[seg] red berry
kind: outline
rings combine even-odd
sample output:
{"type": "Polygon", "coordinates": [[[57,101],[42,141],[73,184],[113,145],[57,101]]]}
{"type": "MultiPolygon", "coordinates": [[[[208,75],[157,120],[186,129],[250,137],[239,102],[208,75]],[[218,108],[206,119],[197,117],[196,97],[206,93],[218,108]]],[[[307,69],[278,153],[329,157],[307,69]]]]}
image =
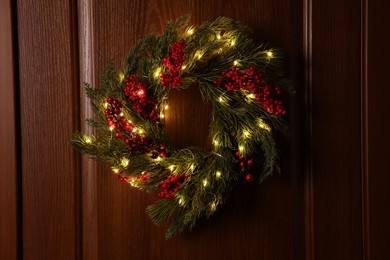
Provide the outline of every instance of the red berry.
{"type": "Polygon", "coordinates": [[[253,180],[253,175],[249,173],[245,176],[245,180],[248,182],[252,182],[253,180]]]}
{"type": "Polygon", "coordinates": [[[113,97],[108,97],[107,100],[107,101],[110,105],[113,101],[113,97]]]}
{"type": "Polygon", "coordinates": [[[249,159],[248,159],[246,163],[247,163],[248,166],[253,166],[253,160],[249,159]]]}
{"type": "Polygon", "coordinates": [[[111,114],[111,109],[105,109],[105,114],[107,115],[111,114]]]}
{"type": "Polygon", "coordinates": [[[122,133],[120,132],[116,132],[115,136],[118,138],[122,137],[122,133]]]}

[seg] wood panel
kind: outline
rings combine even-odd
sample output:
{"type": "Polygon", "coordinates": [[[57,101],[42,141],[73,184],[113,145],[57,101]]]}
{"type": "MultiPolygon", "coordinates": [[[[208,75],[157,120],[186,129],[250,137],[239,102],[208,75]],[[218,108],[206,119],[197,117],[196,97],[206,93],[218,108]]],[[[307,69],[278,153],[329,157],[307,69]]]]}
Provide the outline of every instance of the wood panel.
{"type": "Polygon", "coordinates": [[[0,111],[2,111],[2,123],[0,129],[0,259],[17,259],[18,255],[18,221],[19,217],[18,213],[18,189],[17,185],[18,181],[17,152],[17,124],[15,96],[16,89],[15,76],[15,67],[13,40],[12,8],[10,0],[0,0],[0,70],[1,74],[0,79],[0,111]]]}
{"type": "MultiPolygon", "coordinates": [[[[88,189],[89,196],[84,196],[83,208],[88,210],[88,216],[83,217],[84,222],[94,217],[91,229],[97,240],[90,234],[83,234],[83,253],[91,259],[253,259],[293,259],[293,226],[292,191],[288,163],[288,149],[286,148],[283,155],[285,159],[282,175],[274,176],[261,186],[251,185],[240,185],[233,194],[228,204],[209,220],[200,222],[192,233],[187,232],[167,241],[164,237],[164,227],[155,227],[148,218],[144,208],[156,198],[152,196],[129,188],[121,183],[109,172],[107,167],[99,166],[92,177],[84,178],[83,190],[88,189]]],[[[87,70],[88,62],[92,69],[91,73],[81,74],[81,81],[84,77],[98,88],[98,76],[109,59],[113,58],[117,66],[136,41],[149,33],[161,33],[167,21],[188,13],[192,15],[192,23],[198,24],[207,19],[213,19],[220,15],[225,15],[240,20],[254,28],[254,35],[256,40],[270,41],[272,45],[283,48],[288,55],[291,51],[292,37],[290,21],[291,17],[290,1],[213,1],[194,0],[190,1],[95,1],[84,0],[79,2],[80,21],[87,21],[89,25],[80,22],[80,36],[88,38],[80,39],[80,50],[86,49],[89,54],[83,54],[88,60],[82,71],[87,70]]],[[[181,127],[173,130],[172,136],[180,131],[187,132],[184,117],[181,127]]],[[[172,110],[178,109],[180,105],[173,102],[169,105],[172,110]]],[[[196,120],[203,120],[203,115],[198,115],[196,120]]],[[[207,128],[199,131],[208,132],[207,128]]],[[[190,100],[192,96],[183,97],[190,100]]],[[[202,110],[201,103],[197,105],[202,110]]]]}
{"type": "Polygon", "coordinates": [[[390,112],[390,104],[388,100],[390,93],[387,75],[390,68],[388,61],[390,57],[390,52],[388,46],[390,46],[390,32],[384,26],[388,21],[388,12],[390,8],[388,1],[374,0],[376,1],[363,1],[363,6],[362,65],[362,83],[363,107],[362,111],[363,129],[363,151],[362,155],[363,169],[363,185],[364,239],[364,251],[366,259],[390,259],[390,253],[388,249],[388,242],[390,239],[390,199],[388,185],[390,181],[388,162],[389,149],[390,145],[390,121],[388,120],[390,112]]]}
{"type": "Polygon", "coordinates": [[[78,154],[71,149],[69,142],[78,123],[78,86],[77,47],[74,36],[75,29],[74,24],[76,11],[72,1],[35,1],[31,0],[17,2],[20,63],[21,140],[22,151],[23,223],[23,259],[74,259],[78,257],[79,234],[78,230],[79,226],[78,195],[79,191],[78,170],[78,154]]]}
{"type": "Polygon", "coordinates": [[[360,154],[361,149],[360,140],[360,29],[360,1],[343,1],[312,1],[312,83],[310,87],[311,121],[311,130],[312,182],[312,199],[313,235],[312,239],[314,259],[362,259],[361,188],[360,175],[361,171],[360,154]]]}

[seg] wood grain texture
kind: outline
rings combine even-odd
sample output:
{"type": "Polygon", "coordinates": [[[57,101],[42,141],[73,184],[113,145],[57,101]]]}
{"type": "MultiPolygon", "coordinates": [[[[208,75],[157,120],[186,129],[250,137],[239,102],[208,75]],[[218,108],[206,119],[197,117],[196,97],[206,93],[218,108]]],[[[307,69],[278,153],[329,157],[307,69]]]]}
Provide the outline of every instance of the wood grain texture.
{"type": "MultiPolygon", "coordinates": [[[[92,199],[85,198],[97,214],[94,219],[97,223],[92,232],[97,232],[97,242],[93,241],[88,249],[90,255],[101,259],[293,259],[293,229],[292,188],[289,175],[288,158],[285,159],[282,175],[274,176],[260,186],[254,185],[239,185],[227,204],[209,220],[199,222],[195,230],[190,233],[186,232],[168,241],[164,237],[164,227],[155,227],[148,218],[145,212],[146,206],[154,201],[154,196],[129,188],[121,183],[103,166],[98,166],[95,175],[82,187],[89,189],[88,194],[95,192],[92,199]]],[[[290,22],[291,17],[290,1],[215,1],[116,1],[80,1],[81,5],[89,4],[90,13],[82,13],[92,25],[85,27],[92,32],[85,33],[92,39],[82,39],[79,44],[92,43],[92,53],[88,60],[93,61],[92,82],[98,87],[98,76],[107,62],[112,58],[118,67],[121,63],[123,58],[137,40],[149,33],[159,33],[163,31],[167,21],[188,13],[192,15],[192,23],[196,25],[207,19],[214,19],[222,14],[240,20],[254,28],[254,36],[256,40],[269,42],[273,45],[284,49],[288,55],[291,50],[292,38],[290,22]]],[[[168,120],[166,126],[172,130],[172,135],[188,132],[192,126],[188,125],[185,118],[180,118],[175,122],[181,127],[171,127],[168,120]]],[[[172,95],[169,111],[175,111],[184,106],[190,107],[191,95],[183,94],[183,99],[188,101],[187,105],[183,102],[176,102],[172,95]]],[[[202,136],[208,132],[208,127],[205,122],[199,130],[202,136]]],[[[198,114],[194,120],[208,122],[202,114],[198,114]]],[[[288,148],[282,156],[288,157],[288,148]]],[[[199,140],[198,145],[204,145],[204,141],[199,140]]],[[[202,104],[196,105],[202,110],[202,104]]]]}
{"type": "Polygon", "coordinates": [[[10,0],[0,0],[0,111],[3,111],[1,119],[2,123],[0,130],[0,259],[17,259],[18,255],[18,198],[17,177],[18,172],[17,161],[16,112],[15,94],[16,88],[14,70],[15,66],[13,41],[12,8],[10,0]]]}
{"type": "Polygon", "coordinates": [[[312,10],[312,90],[311,94],[312,114],[312,133],[313,191],[314,245],[314,259],[362,259],[362,242],[361,183],[360,176],[361,170],[360,153],[361,149],[360,138],[360,33],[360,2],[352,1],[340,1],[313,1],[312,10]]]}
{"type": "Polygon", "coordinates": [[[22,165],[23,205],[23,259],[74,259],[78,257],[79,234],[78,230],[78,154],[71,149],[69,142],[78,123],[75,118],[78,113],[77,103],[78,89],[77,63],[74,52],[78,50],[74,43],[74,10],[73,2],[67,1],[29,1],[17,1],[18,17],[19,46],[20,60],[20,81],[22,165]]]}
{"type": "Polygon", "coordinates": [[[390,181],[388,162],[389,149],[390,143],[390,121],[388,120],[390,112],[390,104],[388,100],[390,93],[387,75],[390,68],[388,61],[390,57],[390,52],[388,46],[390,46],[390,32],[384,26],[388,21],[388,12],[390,9],[390,5],[388,1],[375,0],[373,1],[364,1],[363,18],[363,39],[362,80],[363,108],[362,112],[363,128],[363,179],[363,186],[364,238],[364,246],[366,259],[378,260],[381,259],[390,259],[390,253],[388,249],[388,242],[390,238],[390,199],[388,185],[390,181]]]}

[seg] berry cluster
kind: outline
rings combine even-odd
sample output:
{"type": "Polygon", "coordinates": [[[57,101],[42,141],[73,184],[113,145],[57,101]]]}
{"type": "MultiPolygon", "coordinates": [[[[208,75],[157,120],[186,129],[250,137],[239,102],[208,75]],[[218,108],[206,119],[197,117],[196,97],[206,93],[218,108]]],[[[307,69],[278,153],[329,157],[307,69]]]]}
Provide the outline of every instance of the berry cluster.
{"type": "Polygon", "coordinates": [[[163,198],[173,198],[177,190],[180,186],[187,178],[188,177],[184,174],[170,174],[172,175],[168,175],[167,179],[161,182],[160,184],[163,189],[158,195],[163,198]]]}
{"type": "Polygon", "coordinates": [[[126,184],[130,183],[133,185],[137,185],[141,182],[147,181],[149,178],[149,174],[147,173],[143,173],[142,175],[134,177],[135,176],[124,176],[121,171],[120,173],[116,174],[116,176],[121,182],[126,184]]]}
{"type": "Polygon", "coordinates": [[[171,56],[165,57],[163,60],[163,65],[165,66],[167,70],[166,71],[161,73],[162,86],[165,86],[171,88],[179,86],[182,82],[182,78],[180,74],[179,76],[179,71],[183,64],[185,60],[184,59],[184,51],[187,46],[184,40],[183,39],[179,41],[174,43],[171,48],[171,56]]]}
{"type": "Polygon", "coordinates": [[[155,147],[152,146],[147,149],[147,154],[152,158],[162,157],[166,157],[170,155],[169,154],[166,149],[166,145],[162,143],[159,146],[155,147]]]}
{"type": "Polygon", "coordinates": [[[126,176],[123,175],[121,171],[120,173],[116,174],[115,174],[118,179],[123,183],[127,184],[129,181],[130,177],[126,176]]]}
{"type": "Polygon", "coordinates": [[[122,113],[123,104],[119,100],[112,97],[108,97],[107,100],[108,106],[105,110],[105,114],[107,115],[107,121],[109,126],[116,130],[115,137],[116,137],[125,141],[131,151],[143,151],[146,145],[150,145],[150,138],[147,136],[141,136],[133,131],[136,129],[134,125],[130,123],[122,113]]]}
{"type": "Polygon", "coordinates": [[[253,159],[253,157],[245,157],[238,151],[235,152],[235,157],[237,158],[237,162],[241,169],[241,172],[245,174],[245,178],[247,182],[251,182],[253,180],[253,176],[250,172],[250,171],[254,164],[253,159]]]}
{"type": "Polygon", "coordinates": [[[266,84],[264,78],[263,72],[259,70],[252,66],[246,70],[242,72],[235,67],[230,70],[221,72],[225,78],[218,78],[214,80],[214,84],[221,86],[221,83],[228,91],[239,91],[244,90],[248,91],[252,94],[255,94],[256,100],[262,104],[265,109],[270,113],[278,115],[286,115],[286,110],[280,100],[276,99],[276,96],[281,95],[281,91],[279,87],[272,87],[272,85],[266,84]]]}
{"type": "Polygon", "coordinates": [[[147,96],[146,90],[147,90],[146,84],[143,82],[139,82],[137,83],[134,76],[130,76],[125,79],[126,85],[124,89],[124,95],[128,97],[132,104],[132,108],[136,110],[141,114],[147,118],[156,119],[158,116],[158,111],[154,108],[156,103],[154,98],[150,96],[147,96]]]}

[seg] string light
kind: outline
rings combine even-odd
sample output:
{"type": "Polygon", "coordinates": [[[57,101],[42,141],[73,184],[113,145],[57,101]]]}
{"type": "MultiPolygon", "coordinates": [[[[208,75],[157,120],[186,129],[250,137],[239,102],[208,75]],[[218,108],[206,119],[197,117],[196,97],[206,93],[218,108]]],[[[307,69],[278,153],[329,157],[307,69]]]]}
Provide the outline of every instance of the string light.
{"type": "Polygon", "coordinates": [[[219,144],[220,143],[216,140],[213,141],[213,142],[215,146],[218,146],[219,144]]]}
{"type": "Polygon", "coordinates": [[[221,171],[216,171],[215,175],[218,180],[220,178],[222,174],[221,171]]]}
{"type": "Polygon", "coordinates": [[[204,179],[203,182],[202,182],[204,187],[206,187],[208,184],[208,180],[206,179],[204,179]]]}
{"type": "Polygon", "coordinates": [[[241,145],[238,147],[240,153],[243,153],[245,151],[245,147],[241,145]]]}
{"type": "Polygon", "coordinates": [[[182,198],[180,198],[178,202],[180,206],[181,204],[182,206],[185,204],[185,200],[182,198]]]}
{"type": "Polygon", "coordinates": [[[125,169],[129,164],[130,160],[126,158],[122,158],[121,161],[121,167],[122,165],[125,169]]]}
{"type": "Polygon", "coordinates": [[[245,137],[245,138],[249,138],[250,137],[250,133],[248,131],[244,131],[243,133],[245,137]]]}
{"type": "Polygon", "coordinates": [[[271,130],[270,126],[269,126],[265,123],[264,122],[262,119],[258,119],[258,126],[263,129],[267,130],[269,133],[271,130]]]}
{"type": "Polygon", "coordinates": [[[143,129],[139,128],[138,127],[138,132],[139,134],[143,134],[145,131],[143,129]]]}
{"type": "Polygon", "coordinates": [[[166,110],[170,107],[167,105],[165,105],[164,108],[166,110]]]}
{"type": "Polygon", "coordinates": [[[123,116],[124,116],[124,113],[122,112],[118,115],[123,116]]]}
{"type": "Polygon", "coordinates": [[[92,139],[88,136],[84,136],[84,139],[85,143],[90,144],[92,143],[92,139]]]}
{"type": "Polygon", "coordinates": [[[111,125],[109,128],[110,131],[113,131],[114,129],[113,125],[112,127],[111,125]]]}
{"type": "Polygon", "coordinates": [[[175,167],[174,165],[170,165],[169,168],[171,172],[173,172],[175,167]]]}
{"type": "Polygon", "coordinates": [[[221,35],[219,34],[215,37],[219,40],[221,39],[221,35]]]}
{"type": "Polygon", "coordinates": [[[191,164],[190,168],[192,172],[194,170],[195,166],[194,164],[191,164]]]}
{"type": "Polygon", "coordinates": [[[197,51],[195,55],[198,60],[200,60],[201,59],[203,55],[202,51],[197,51]]]}
{"type": "Polygon", "coordinates": [[[161,119],[165,118],[164,114],[162,112],[160,115],[160,118],[163,118],[161,119]]]}
{"type": "Polygon", "coordinates": [[[122,72],[120,72],[119,75],[120,82],[122,82],[124,79],[124,73],[122,72]]]}
{"type": "Polygon", "coordinates": [[[156,78],[159,78],[161,73],[161,68],[157,68],[154,74],[155,79],[156,78]]]}
{"type": "Polygon", "coordinates": [[[211,211],[215,211],[217,206],[218,205],[214,202],[213,201],[210,205],[210,207],[211,211]]]}
{"type": "Polygon", "coordinates": [[[133,133],[137,132],[137,128],[135,126],[132,131],[133,133]]]}
{"type": "Polygon", "coordinates": [[[221,96],[217,99],[218,102],[222,104],[225,103],[225,99],[221,96]]]}
{"type": "Polygon", "coordinates": [[[112,167],[112,171],[116,174],[120,173],[119,172],[119,169],[114,167],[112,167]]]}
{"type": "Polygon", "coordinates": [[[233,63],[234,66],[237,66],[239,63],[236,59],[233,63]]]}
{"type": "Polygon", "coordinates": [[[194,32],[194,29],[191,27],[187,28],[187,29],[185,33],[187,36],[191,36],[194,32]]]}
{"type": "Polygon", "coordinates": [[[159,156],[155,159],[159,162],[162,161],[162,157],[159,156]]]}
{"type": "Polygon", "coordinates": [[[273,53],[270,51],[267,52],[267,57],[270,58],[274,57],[273,56],[273,53]]]}
{"type": "Polygon", "coordinates": [[[248,97],[246,98],[253,99],[256,97],[255,94],[251,93],[246,96],[248,97]]]}
{"type": "Polygon", "coordinates": [[[109,105],[108,101],[107,103],[106,101],[103,105],[105,109],[107,109],[109,105]]]}
{"type": "Polygon", "coordinates": [[[180,68],[183,70],[185,70],[187,66],[185,65],[184,65],[180,68]]]}
{"type": "Polygon", "coordinates": [[[236,40],[231,40],[230,45],[233,46],[234,46],[236,42],[234,41],[236,40]]]}

